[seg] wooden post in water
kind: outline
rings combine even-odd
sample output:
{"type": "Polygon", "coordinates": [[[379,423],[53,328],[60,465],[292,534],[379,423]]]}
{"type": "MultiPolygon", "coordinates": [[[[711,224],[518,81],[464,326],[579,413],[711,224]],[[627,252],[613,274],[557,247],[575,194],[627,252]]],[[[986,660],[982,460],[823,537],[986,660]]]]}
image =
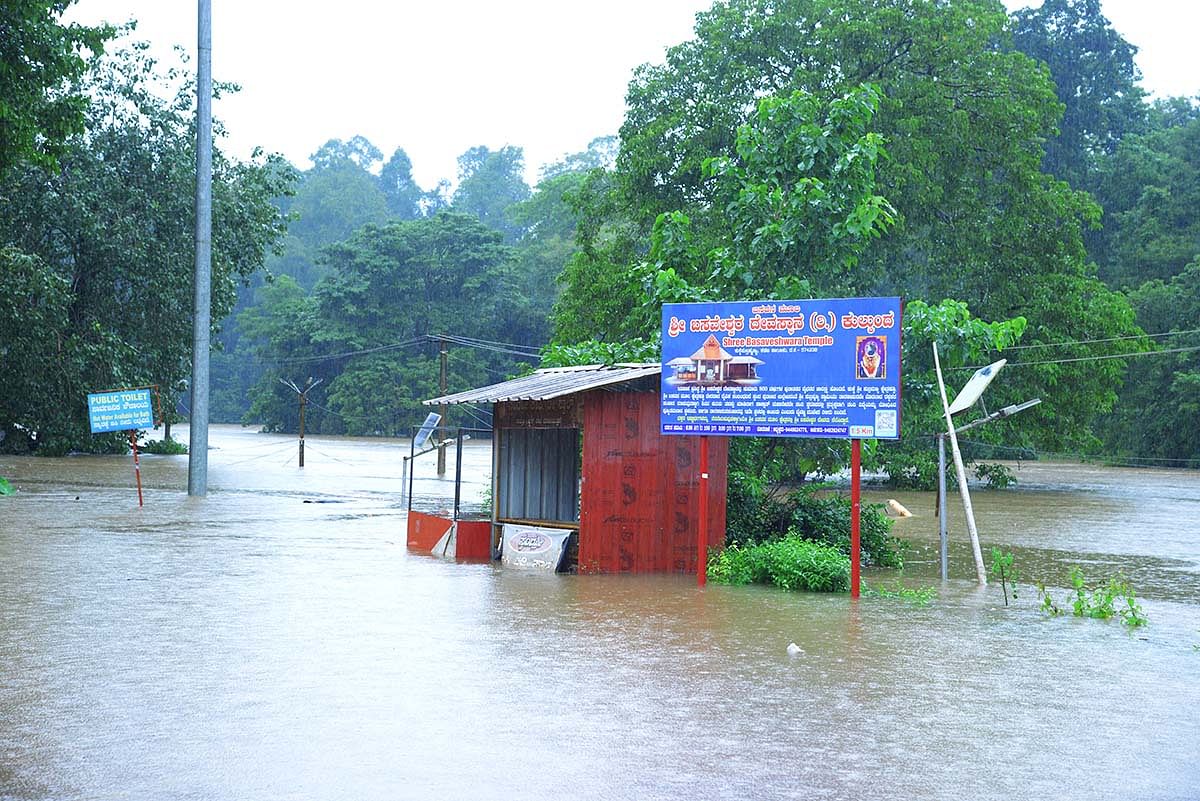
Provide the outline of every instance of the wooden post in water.
{"type": "Polygon", "coordinates": [[[949,438],[969,533],[977,572],[979,586],[986,586],[987,582],[986,571],[983,560],[964,467],[941,371],[937,345],[934,341],[933,348],[936,373],[947,426],[947,434],[949,438]]]}
{"type": "MultiPolygon", "coordinates": [[[[440,423],[438,431],[437,475],[441,477],[445,475],[446,469],[445,424],[447,412],[447,405],[443,403],[439,405],[440,423]]],[[[443,335],[440,339],[440,365],[439,388],[440,395],[444,397],[447,393],[447,361],[448,357],[447,342],[443,335]]]]}
{"type": "Polygon", "coordinates": [[[300,468],[305,467],[305,456],[304,452],[305,436],[305,425],[306,395],[308,387],[306,384],[305,390],[299,394],[299,440],[298,463],[300,468]]]}
{"type": "Polygon", "coordinates": [[[138,494],[139,503],[139,507],[143,507],[143,497],[142,486],[140,476],[140,468],[136,438],[136,430],[130,430],[130,440],[132,449],[135,471],[135,476],[138,494]]]}

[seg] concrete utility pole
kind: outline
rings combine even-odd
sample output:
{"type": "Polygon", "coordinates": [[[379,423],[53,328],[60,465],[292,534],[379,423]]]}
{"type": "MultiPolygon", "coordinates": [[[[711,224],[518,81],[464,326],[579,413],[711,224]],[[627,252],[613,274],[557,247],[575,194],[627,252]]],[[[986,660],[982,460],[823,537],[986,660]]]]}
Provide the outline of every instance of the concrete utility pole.
{"type": "Polygon", "coordinates": [[[198,0],[198,32],[196,198],[194,284],[193,361],[190,401],[188,496],[205,496],[207,492],[207,469],[210,377],[211,295],[211,191],[212,156],[211,0],[198,0]]]}

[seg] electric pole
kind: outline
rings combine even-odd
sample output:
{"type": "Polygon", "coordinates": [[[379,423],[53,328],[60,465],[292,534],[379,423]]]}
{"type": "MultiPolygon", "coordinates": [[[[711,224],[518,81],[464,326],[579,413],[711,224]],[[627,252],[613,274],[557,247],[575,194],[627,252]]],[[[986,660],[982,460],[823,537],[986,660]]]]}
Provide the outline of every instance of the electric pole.
{"type": "Polygon", "coordinates": [[[194,277],[193,360],[190,404],[188,496],[205,496],[207,491],[208,426],[209,420],[211,309],[211,218],[212,128],[211,109],[212,89],[211,66],[211,0],[198,0],[197,129],[196,181],[194,245],[195,252],[194,277]]]}
{"type": "MultiPolygon", "coordinates": [[[[437,465],[437,472],[439,477],[444,476],[446,471],[445,423],[447,411],[447,405],[443,403],[438,406],[442,422],[439,426],[439,438],[437,465]]],[[[447,341],[443,335],[440,339],[440,369],[439,394],[444,397],[447,393],[447,376],[448,358],[447,341]]]]}
{"type": "Polygon", "coordinates": [[[314,380],[310,376],[302,389],[293,382],[280,379],[280,382],[297,393],[299,400],[299,443],[298,447],[299,467],[303,468],[305,464],[305,416],[307,400],[307,392],[321,383],[323,379],[314,380]]]}

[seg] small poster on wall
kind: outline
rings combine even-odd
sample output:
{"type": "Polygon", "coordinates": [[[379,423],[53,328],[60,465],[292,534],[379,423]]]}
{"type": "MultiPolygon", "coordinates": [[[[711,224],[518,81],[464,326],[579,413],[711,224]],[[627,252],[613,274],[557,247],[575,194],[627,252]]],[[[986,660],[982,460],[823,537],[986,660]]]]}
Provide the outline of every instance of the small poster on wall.
{"type": "Polygon", "coordinates": [[[559,569],[565,554],[568,541],[572,531],[568,530],[516,524],[505,524],[503,528],[502,551],[502,564],[506,566],[555,572],[559,569]]]}

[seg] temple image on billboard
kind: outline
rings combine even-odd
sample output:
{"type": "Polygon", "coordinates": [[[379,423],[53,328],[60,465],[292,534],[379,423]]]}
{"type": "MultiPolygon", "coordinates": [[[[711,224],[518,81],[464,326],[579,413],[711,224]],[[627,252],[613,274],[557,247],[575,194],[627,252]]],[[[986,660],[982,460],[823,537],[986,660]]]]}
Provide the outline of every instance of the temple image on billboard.
{"type": "Polygon", "coordinates": [[[734,356],[721,348],[715,336],[711,334],[700,348],[692,354],[671,359],[666,365],[674,371],[665,379],[669,383],[676,386],[752,386],[761,383],[756,369],[765,362],[753,356],[734,356]]]}
{"type": "Polygon", "coordinates": [[[863,336],[856,339],[856,357],[855,374],[857,379],[874,379],[881,380],[886,378],[886,365],[885,361],[886,345],[886,336],[863,336]]]}

